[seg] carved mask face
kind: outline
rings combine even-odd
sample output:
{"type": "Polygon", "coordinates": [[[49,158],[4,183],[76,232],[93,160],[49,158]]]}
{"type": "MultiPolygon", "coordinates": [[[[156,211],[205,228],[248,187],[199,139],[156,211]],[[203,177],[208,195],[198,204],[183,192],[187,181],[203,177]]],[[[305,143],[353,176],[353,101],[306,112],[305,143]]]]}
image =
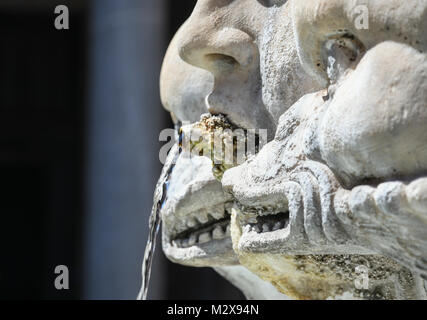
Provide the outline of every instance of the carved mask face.
{"type": "Polygon", "coordinates": [[[237,263],[229,239],[212,239],[217,224],[226,229],[228,215],[233,210],[231,231],[234,249],[241,263],[291,296],[299,298],[326,298],[346,294],[361,296],[354,287],[355,266],[368,264],[374,274],[377,298],[395,298],[399,293],[408,298],[420,296],[410,272],[392,260],[374,254],[381,253],[422,274],[426,269],[426,234],[427,183],[424,179],[411,181],[427,172],[426,89],[426,5],[424,1],[415,1],[410,4],[386,0],[370,1],[368,7],[369,29],[361,29],[356,25],[357,2],[338,0],[301,1],[199,0],[194,12],[171,45],[162,74],[162,101],[179,121],[195,121],[203,111],[226,114],[239,127],[269,129],[269,138],[275,137],[259,154],[242,165],[226,172],[222,181],[225,192],[212,176],[208,159],[180,157],[171,180],[170,190],[163,212],[164,225],[163,246],[168,257],[177,262],[192,265],[224,265],[237,263]],[[404,280],[401,292],[393,288],[397,274],[404,280]],[[178,52],[187,63],[208,71],[190,67],[172,55],[178,52]],[[227,205],[233,198],[238,205],[232,210],[227,205]],[[405,184],[386,180],[408,178],[405,184]]]}
{"type": "MultiPolygon", "coordinates": [[[[172,113],[176,122],[193,122],[199,119],[201,114],[207,112],[224,114],[237,125],[249,129],[255,128],[268,129],[269,138],[273,137],[279,116],[304,93],[315,90],[316,85],[302,69],[298,58],[290,18],[290,7],[283,1],[276,1],[275,6],[267,1],[243,0],[229,1],[213,0],[200,0],[197,4],[192,15],[177,33],[168,50],[161,73],[161,93],[163,105],[172,113]]],[[[171,177],[167,200],[162,211],[163,221],[163,250],[172,261],[188,265],[205,266],[232,265],[239,262],[233,251],[229,232],[229,222],[230,212],[227,207],[231,200],[223,191],[220,183],[213,177],[209,159],[196,157],[190,158],[184,154],[179,159],[171,177]]]]}
{"type": "MultiPolygon", "coordinates": [[[[337,0],[291,1],[299,57],[305,70],[323,84],[324,90],[304,96],[280,118],[276,136],[257,156],[244,164],[226,172],[222,181],[224,188],[234,196],[238,203],[233,215],[232,233],[234,248],[243,264],[290,295],[301,298],[326,298],[348,292],[352,295],[357,293],[353,285],[355,262],[341,255],[382,253],[425,276],[426,256],[427,195],[427,179],[415,180],[427,173],[427,80],[427,36],[427,5],[425,1],[406,2],[382,0],[368,2],[369,30],[358,29],[355,24],[355,2],[337,0]],[[346,260],[351,266],[350,271],[337,277],[336,272],[346,260]],[[402,178],[407,179],[406,183],[386,182],[402,178]]],[[[373,255],[367,255],[371,268],[384,265],[391,275],[409,272],[392,261],[373,255]]],[[[413,281],[408,279],[405,293],[412,297],[418,297],[413,281]]],[[[379,298],[395,297],[397,288],[380,294],[379,298]]],[[[395,283],[393,279],[384,279],[384,283],[395,283]]]]}

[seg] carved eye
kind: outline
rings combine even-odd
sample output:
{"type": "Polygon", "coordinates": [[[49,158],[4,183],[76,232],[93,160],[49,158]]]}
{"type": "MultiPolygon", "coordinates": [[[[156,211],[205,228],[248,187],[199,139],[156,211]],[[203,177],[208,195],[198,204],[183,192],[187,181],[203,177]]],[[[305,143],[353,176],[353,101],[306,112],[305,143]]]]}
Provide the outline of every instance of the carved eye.
{"type": "Polygon", "coordinates": [[[342,34],[329,38],[324,45],[322,51],[322,62],[329,80],[330,84],[336,83],[343,74],[349,69],[354,69],[357,65],[365,51],[365,48],[361,42],[351,34],[342,34]]]}

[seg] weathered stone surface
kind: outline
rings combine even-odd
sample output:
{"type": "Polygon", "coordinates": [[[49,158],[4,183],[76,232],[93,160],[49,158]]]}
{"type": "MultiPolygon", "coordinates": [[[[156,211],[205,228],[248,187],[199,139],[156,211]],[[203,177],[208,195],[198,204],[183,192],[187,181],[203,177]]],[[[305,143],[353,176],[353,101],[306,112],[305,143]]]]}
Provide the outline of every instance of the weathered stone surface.
{"type": "MultiPolygon", "coordinates": [[[[180,159],[171,181],[170,196],[164,207],[164,252],[174,261],[190,265],[219,266],[240,263],[290,297],[300,299],[426,299],[427,269],[427,54],[427,0],[414,1],[409,5],[400,1],[378,0],[369,2],[336,0],[262,2],[249,0],[231,1],[199,0],[192,15],[171,44],[162,72],[162,98],[167,109],[173,112],[178,121],[198,121],[200,114],[206,111],[224,114],[236,125],[245,129],[268,129],[270,142],[244,163],[225,172],[221,184],[212,176],[210,160],[206,158],[180,159]],[[174,248],[170,241],[177,234],[185,234],[189,218],[197,218],[203,227],[198,245],[193,239],[182,248],[174,248]],[[355,7],[365,4],[369,19],[369,29],[359,29],[355,23],[355,7]],[[221,230],[204,230],[209,221],[220,220],[225,233],[232,232],[224,245],[213,238],[221,238],[221,230]],[[361,290],[355,286],[360,266],[368,267],[369,288],[361,290]],[[231,213],[231,222],[221,219],[221,214],[228,219],[231,213]]],[[[242,276],[241,281],[230,271],[234,280],[252,298],[247,283],[255,283],[242,276]]],[[[273,297],[262,293],[258,297],[273,297]]]]}

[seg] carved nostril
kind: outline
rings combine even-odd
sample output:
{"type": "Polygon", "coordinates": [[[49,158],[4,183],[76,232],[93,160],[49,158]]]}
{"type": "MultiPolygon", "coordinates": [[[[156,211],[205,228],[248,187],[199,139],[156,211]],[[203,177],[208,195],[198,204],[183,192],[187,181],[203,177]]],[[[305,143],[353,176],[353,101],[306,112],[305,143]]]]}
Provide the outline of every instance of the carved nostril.
{"type": "Polygon", "coordinates": [[[223,54],[214,53],[205,55],[205,56],[206,65],[208,69],[209,70],[215,74],[220,74],[229,73],[235,71],[240,65],[236,59],[231,56],[223,54]]]}
{"type": "Polygon", "coordinates": [[[201,31],[200,24],[191,23],[191,18],[187,24],[188,28],[187,34],[180,39],[179,54],[184,61],[195,66],[211,72],[216,76],[221,76],[224,71],[227,75],[231,71],[235,71],[255,69],[257,66],[258,49],[256,44],[251,36],[245,32],[235,28],[222,28],[214,32],[210,29],[215,26],[204,27],[205,32],[201,31]]]}

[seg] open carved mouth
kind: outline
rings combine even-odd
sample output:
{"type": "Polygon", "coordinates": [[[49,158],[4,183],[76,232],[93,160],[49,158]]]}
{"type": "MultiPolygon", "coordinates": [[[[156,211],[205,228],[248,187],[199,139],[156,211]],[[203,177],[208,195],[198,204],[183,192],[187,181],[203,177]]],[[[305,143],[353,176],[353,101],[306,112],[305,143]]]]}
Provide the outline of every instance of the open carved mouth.
{"type": "Polygon", "coordinates": [[[180,219],[180,225],[187,225],[179,230],[168,232],[166,227],[163,230],[163,248],[167,257],[173,261],[182,264],[192,266],[213,266],[234,265],[238,264],[237,257],[232,248],[232,243],[230,233],[230,227],[231,215],[225,208],[222,213],[208,214],[199,213],[180,219]]]}
{"type": "Polygon", "coordinates": [[[249,222],[242,227],[246,230],[258,233],[262,233],[273,232],[279,230],[284,229],[288,226],[289,222],[289,212],[280,212],[272,214],[267,214],[256,216],[252,221],[254,222],[249,222]]]}
{"type": "Polygon", "coordinates": [[[282,205],[278,208],[274,209],[270,208],[250,208],[237,205],[237,217],[236,221],[241,229],[241,235],[238,241],[238,250],[242,252],[261,253],[269,252],[274,253],[283,253],[281,249],[284,243],[286,243],[290,233],[290,223],[291,221],[289,212],[286,206],[282,205]]]}
{"type": "Polygon", "coordinates": [[[177,234],[171,238],[171,242],[172,246],[180,248],[187,248],[193,246],[211,242],[217,240],[221,240],[230,237],[230,215],[225,212],[225,216],[221,218],[216,218],[211,215],[207,215],[207,220],[201,221],[198,219],[189,219],[186,223],[189,227],[188,229],[181,232],[177,234]]]}
{"type": "Polygon", "coordinates": [[[198,176],[186,166],[181,167],[181,173],[188,172],[185,197],[180,198],[180,203],[171,201],[171,207],[166,218],[163,247],[166,254],[171,260],[184,264],[201,266],[214,265],[233,265],[238,263],[237,257],[233,251],[230,230],[231,215],[229,210],[231,205],[229,197],[225,196],[220,181],[224,172],[230,168],[245,160],[247,155],[257,153],[260,139],[256,132],[249,134],[243,129],[238,129],[223,115],[204,114],[199,122],[181,127],[179,131],[179,145],[185,154],[193,156],[192,160],[194,167],[198,169],[198,176]],[[203,177],[204,170],[211,170],[210,176],[216,180],[202,178],[199,182],[196,177],[203,177]],[[206,162],[206,166],[199,161],[202,157],[206,162]],[[244,149],[245,153],[239,152],[244,149]],[[198,160],[201,164],[196,164],[198,160]]]}

